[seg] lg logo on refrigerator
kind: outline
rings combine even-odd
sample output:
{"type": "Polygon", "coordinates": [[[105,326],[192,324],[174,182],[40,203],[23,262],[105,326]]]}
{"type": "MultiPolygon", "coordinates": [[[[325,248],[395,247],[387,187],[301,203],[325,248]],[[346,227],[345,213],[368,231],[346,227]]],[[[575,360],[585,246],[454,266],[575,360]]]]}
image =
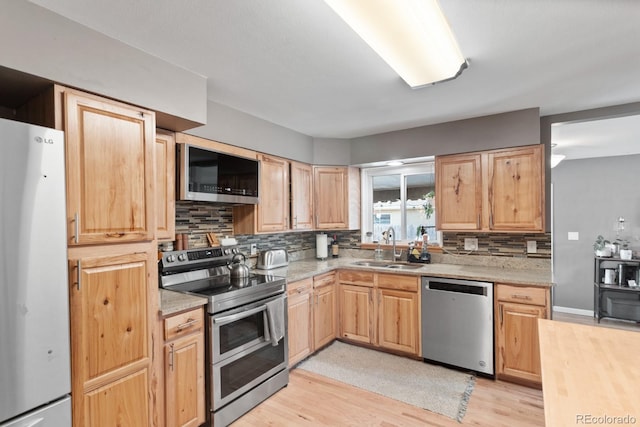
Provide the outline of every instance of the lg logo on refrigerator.
{"type": "Polygon", "coordinates": [[[50,144],[54,144],[54,140],[51,138],[43,138],[39,136],[38,136],[34,138],[36,142],[41,143],[50,144]]]}

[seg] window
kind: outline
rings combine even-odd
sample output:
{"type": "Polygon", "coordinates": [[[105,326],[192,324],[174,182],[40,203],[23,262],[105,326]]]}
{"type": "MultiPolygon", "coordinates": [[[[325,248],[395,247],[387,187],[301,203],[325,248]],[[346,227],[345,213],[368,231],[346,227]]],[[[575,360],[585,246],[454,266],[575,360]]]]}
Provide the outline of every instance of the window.
{"type": "Polygon", "coordinates": [[[423,227],[429,236],[430,242],[440,242],[435,226],[435,217],[436,213],[433,195],[435,190],[435,177],[433,161],[395,167],[362,168],[362,220],[363,236],[367,236],[367,232],[371,232],[371,238],[364,237],[364,241],[381,241],[382,235],[389,227],[393,227],[396,233],[396,240],[413,240],[420,237],[423,227]]]}

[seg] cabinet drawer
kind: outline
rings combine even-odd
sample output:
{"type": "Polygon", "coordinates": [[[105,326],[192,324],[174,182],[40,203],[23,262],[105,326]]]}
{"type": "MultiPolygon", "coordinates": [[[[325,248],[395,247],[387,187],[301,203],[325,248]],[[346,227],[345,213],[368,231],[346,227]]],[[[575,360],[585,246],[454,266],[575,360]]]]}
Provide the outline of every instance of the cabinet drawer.
{"type": "Polygon", "coordinates": [[[196,309],[198,310],[193,310],[164,319],[164,336],[165,340],[169,340],[189,334],[202,328],[204,323],[203,316],[203,309],[196,309]]]}
{"type": "Polygon", "coordinates": [[[379,273],[378,276],[378,287],[381,288],[401,290],[404,290],[413,292],[417,292],[419,287],[419,277],[415,276],[399,275],[379,273]]]}
{"type": "Polygon", "coordinates": [[[339,272],[339,280],[341,283],[354,284],[358,285],[363,286],[373,287],[374,277],[374,273],[370,272],[349,270],[343,270],[339,272]]]}
{"type": "Polygon", "coordinates": [[[316,276],[314,276],[313,280],[313,284],[314,288],[319,288],[324,286],[331,285],[335,283],[335,271],[331,272],[316,276]]]}
{"type": "Polygon", "coordinates": [[[523,287],[504,285],[497,285],[497,298],[499,301],[503,301],[544,306],[546,305],[546,294],[547,292],[545,288],[529,287],[523,287]]]}
{"type": "Polygon", "coordinates": [[[287,283],[287,292],[288,296],[290,296],[306,292],[311,291],[313,284],[313,278],[305,279],[293,282],[287,283]]]}

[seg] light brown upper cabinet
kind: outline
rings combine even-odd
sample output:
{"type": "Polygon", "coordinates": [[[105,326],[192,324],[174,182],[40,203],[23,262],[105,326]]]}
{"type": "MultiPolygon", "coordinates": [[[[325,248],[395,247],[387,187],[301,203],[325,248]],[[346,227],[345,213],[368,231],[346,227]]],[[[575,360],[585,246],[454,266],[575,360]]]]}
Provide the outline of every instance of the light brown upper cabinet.
{"type": "Polygon", "coordinates": [[[545,197],[544,148],[543,144],[457,155],[440,156],[436,157],[436,190],[437,228],[441,230],[516,231],[544,232],[545,226],[545,197]]]}
{"type": "Polygon", "coordinates": [[[257,157],[260,162],[259,197],[259,204],[253,205],[234,206],[233,212],[234,218],[234,234],[248,234],[285,231],[289,229],[289,160],[259,153],[257,157]]]}
{"type": "Polygon", "coordinates": [[[95,244],[152,240],[155,234],[154,153],[155,129],[155,116],[153,112],[68,89],[64,93],[64,126],[67,148],[66,166],[67,170],[67,215],[69,219],[69,245],[95,244]]]}
{"type": "Polygon", "coordinates": [[[176,154],[174,133],[157,129],[156,134],[155,154],[156,164],[155,172],[156,194],[156,227],[158,240],[174,241],[175,237],[175,160],[176,154]]]}
{"type": "Polygon", "coordinates": [[[292,161],[290,166],[291,194],[291,229],[296,230],[313,230],[313,170],[311,165],[303,163],[292,161]]]}
{"type": "Polygon", "coordinates": [[[442,230],[477,230],[481,229],[482,202],[481,155],[476,153],[451,156],[442,156],[436,157],[436,182],[435,203],[437,211],[436,215],[437,229],[442,230]]]}
{"type": "Polygon", "coordinates": [[[313,166],[315,226],[316,229],[359,229],[360,201],[360,173],[359,168],[335,166],[313,166]]]}

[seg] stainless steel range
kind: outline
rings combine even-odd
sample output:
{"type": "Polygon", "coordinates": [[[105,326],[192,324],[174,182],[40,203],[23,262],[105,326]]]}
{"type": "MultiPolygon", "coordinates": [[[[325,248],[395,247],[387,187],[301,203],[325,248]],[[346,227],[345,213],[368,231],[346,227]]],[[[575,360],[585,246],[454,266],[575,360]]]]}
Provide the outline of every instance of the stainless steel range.
{"type": "Polygon", "coordinates": [[[288,358],[286,300],[286,279],[278,276],[251,273],[247,277],[232,278],[227,265],[237,251],[236,247],[230,248],[214,247],[212,248],[165,252],[159,263],[161,287],[168,290],[206,296],[208,317],[206,332],[206,377],[209,423],[217,427],[229,424],[277,391],[288,384],[289,376],[287,365],[288,358]]]}

